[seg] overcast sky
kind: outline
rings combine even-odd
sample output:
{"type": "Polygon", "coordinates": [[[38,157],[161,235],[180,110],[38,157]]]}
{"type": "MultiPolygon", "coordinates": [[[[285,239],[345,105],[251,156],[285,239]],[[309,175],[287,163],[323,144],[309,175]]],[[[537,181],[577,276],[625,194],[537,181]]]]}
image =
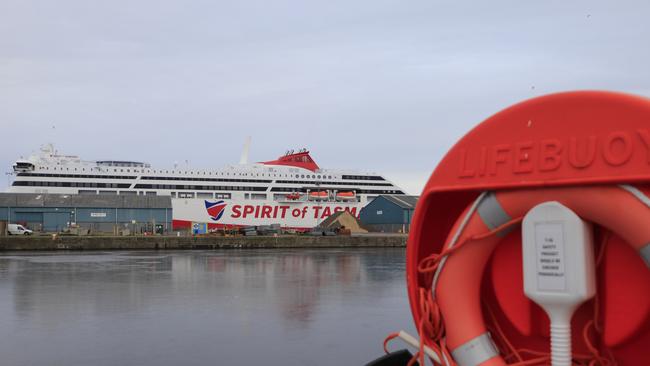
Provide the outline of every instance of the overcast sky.
{"type": "MultiPolygon", "coordinates": [[[[487,117],[513,103],[550,92],[580,89],[607,89],[650,96],[650,1],[463,1],[345,0],[309,1],[268,0],[206,1],[56,1],[0,0],[0,164],[7,173],[14,160],[51,141],[63,153],[80,155],[84,159],[122,159],[147,161],[156,166],[172,166],[175,161],[197,167],[217,167],[238,162],[245,136],[252,136],[251,161],[271,160],[291,148],[308,147],[320,167],[360,169],[382,173],[413,194],[418,194],[440,158],[465,132],[487,117]]],[[[6,188],[7,178],[1,177],[0,190],[6,188]]]]}

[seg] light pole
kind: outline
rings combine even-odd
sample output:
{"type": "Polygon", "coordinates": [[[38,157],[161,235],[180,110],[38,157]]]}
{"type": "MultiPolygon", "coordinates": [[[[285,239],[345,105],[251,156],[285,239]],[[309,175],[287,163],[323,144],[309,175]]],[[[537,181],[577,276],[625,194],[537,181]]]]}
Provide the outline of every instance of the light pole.
{"type": "MultiPolygon", "coordinates": [[[[316,210],[317,214],[316,221],[316,227],[318,228],[320,220],[321,213],[320,212],[321,207],[320,203],[321,203],[320,197],[318,197],[317,204],[318,209],[316,210]]],[[[316,193],[317,191],[319,195],[320,193],[320,182],[318,181],[316,181],[316,193]]],[[[329,196],[328,194],[328,198],[329,200],[329,196]]]]}
{"type": "Polygon", "coordinates": [[[68,232],[70,232],[73,226],[73,222],[75,214],[75,213],[74,209],[73,211],[70,211],[69,216],[68,228],[68,232]]]}
{"type": "Polygon", "coordinates": [[[5,236],[9,235],[8,234],[8,227],[11,222],[11,208],[9,205],[7,208],[7,225],[5,227],[5,236]]]}
{"type": "Polygon", "coordinates": [[[7,178],[7,187],[9,187],[11,182],[11,178],[9,177],[13,176],[13,172],[5,172],[5,174],[7,178]]]}
{"type": "MultiPolygon", "coordinates": [[[[7,209],[7,224],[5,228],[5,232],[4,235],[7,235],[8,231],[8,227],[11,222],[11,207],[8,206],[7,209]]],[[[7,188],[11,186],[11,178],[9,177],[13,176],[13,172],[5,172],[5,174],[7,178],[7,188]]]]}

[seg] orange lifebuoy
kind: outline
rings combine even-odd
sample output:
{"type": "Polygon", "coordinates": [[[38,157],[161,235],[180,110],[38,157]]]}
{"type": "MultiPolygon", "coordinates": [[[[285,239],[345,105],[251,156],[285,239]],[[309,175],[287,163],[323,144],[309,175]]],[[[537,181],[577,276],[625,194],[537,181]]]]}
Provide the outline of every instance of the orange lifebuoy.
{"type": "MultiPolygon", "coordinates": [[[[615,363],[622,366],[650,365],[650,282],[647,207],[650,190],[650,99],[617,93],[598,91],[577,91],[542,96],[521,102],[500,111],[480,123],[457,142],[438,164],[423,190],[414,213],[407,246],[406,274],[411,311],[419,334],[420,360],[424,362],[424,353],[438,364],[455,365],[450,350],[482,349],[484,361],[532,366],[548,364],[548,321],[543,311],[526,297],[523,290],[522,247],[516,220],[541,200],[559,201],[585,219],[594,222],[597,292],[595,298],[577,309],[572,323],[574,337],[572,341],[576,365],[602,365],[615,363]],[[485,199],[498,203],[502,214],[498,220],[486,223],[477,211],[479,193],[485,199]],[[453,277],[455,272],[463,282],[461,286],[453,277]],[[496,357],[495,342],[502,357],[496,357]],[[495,336],[491,341],[486,329],[495,336]],[[507,218],[513,219],[497,228],[507,218]],[[634,184],[636,188],[619,184],[634,184]]],[[[490,207],[483,202],[481,212],[490,207]]]]}
{"type": "MultiPolygon", "coordinates": [[[[445,257],[438,266],[432,281],[433,293],[445,326],[445,343],[456,363],[461,366],[480,366],[507,365],[492,342],[484,322],[480,299],[481,282],[487,262],[506,231],[501,231],[492,236],[487,234],[521,218],[535,205],[548,201],[556,201],[570,208],[584,219],[599,225],[613,232],[634,248],[650,268],[650,199],[638,189],[627,185],[617,186],[591,186],[505,190],[482,194],[457,220],[447,238],[443,251],[451,251],[457,243],[466,243],[445,257]]],[[[642,324],[629,324],[624,332],[631,334],[642,324]]]]}

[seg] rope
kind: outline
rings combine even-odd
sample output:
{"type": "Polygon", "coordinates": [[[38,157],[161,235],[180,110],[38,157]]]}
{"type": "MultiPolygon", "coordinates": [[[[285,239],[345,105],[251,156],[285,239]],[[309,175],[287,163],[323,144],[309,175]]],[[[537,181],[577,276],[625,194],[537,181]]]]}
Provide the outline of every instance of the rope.
{"type": "MultiPolygon", "coordinates": [[[[468,210],[449,243],[441,252],[432,254],[422,259],[418,264],[417,270],[424,278],[423,284],[418,290],[419,308],[421,316],[417,328],[421,340],[417,351],[407,365],[412,366],[418,361],[420,365],[425,366],[425,347],[429,347],[436,357],[428,358],[434,366],[457,366],[452,357],[446,344],[444,323],[435,296],[435,290],[438,279],[448,257],[464,246],[474,241],[480,240],[507,230],[522,222],[523,217],[515,218],[492,230],[466,238],[459,242],[460,237],[470,219],[488,192],[483,192],[473,203],[468,210]]],[[[510,366],[538,366],[550,364],[550,353],[546,351],[534,350],[523,348],[516,348],[499,325],[493,310],[487,305],[487,311],[490,317],[490,323],[488,327],[494,335],[504,359],[510,366]]],[[[610,349],[604,348],[606,356],[594,345],[592,338],[601,339],[603,330],[600,318],[600,300],[595,296],[593,318],[586,323],[582,330],[582,335],[589,354],[573,354],[572,366],[616,366],[617,364],[610,349]]],[[[601,267],[607,243],[611,236],[610,231],[603,231],[596,259],[596,268],[601,267]]],[[[621,188],[631,193],[642,202],[650,207],[650,199],[636,188],[628,185],[620,185],[621,188]]],[[[384,340],[384,350],[388,352],[387,345],[390,341],[398,337],[400,333],[392,333],[384,340]]]]}

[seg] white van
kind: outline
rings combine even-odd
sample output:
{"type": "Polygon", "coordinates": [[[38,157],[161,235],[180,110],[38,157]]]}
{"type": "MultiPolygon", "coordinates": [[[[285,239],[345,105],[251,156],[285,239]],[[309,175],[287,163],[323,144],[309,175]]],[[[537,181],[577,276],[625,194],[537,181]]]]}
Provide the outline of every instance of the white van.
{"type": "Polygon", "coordinates": [[[29,235],[34,234],[32,230],[27,229],[21,225],[17,224],[8,224],[7,229],[9,235],[29,235]]]}

